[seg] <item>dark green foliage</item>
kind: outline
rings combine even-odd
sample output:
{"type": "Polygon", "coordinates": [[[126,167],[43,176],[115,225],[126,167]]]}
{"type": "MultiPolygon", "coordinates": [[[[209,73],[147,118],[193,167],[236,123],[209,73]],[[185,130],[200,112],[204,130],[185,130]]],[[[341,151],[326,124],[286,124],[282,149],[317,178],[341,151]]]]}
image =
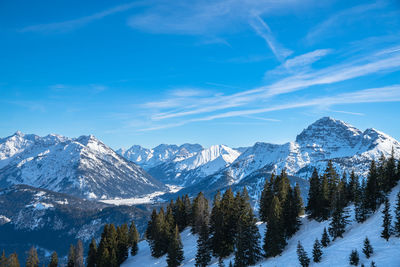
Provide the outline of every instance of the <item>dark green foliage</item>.
{"type": "Polygon", "coordinates": [[[348,223],[348,220],[349,216],[347,215],[347,211],[343,208],[339,201],[337,199],[336,206],[336,207],[332,215],[332,219],[328,231],[334,241],[337,237],[343,237],[343,233],[345,232],[345,228],[348,223]]]}
{"type": "Polygon", "coordinates": [[[352,265],[357,266],[359,262],[359,255],[357,251],[358,250],[352,250],[351,255],[350,253],[349,261],[350,265],[352,265]]]}
{"type": "Polygon", "coordinates": [[[71,243],[68,256],[67,264],[67,267],[75,267],[75,248],[71,243]]]}
{"type": "Polygon", "coordinates": [[[18,255],[16,253],[12,253],[8,258],[8,263],[7,267],[20,267],[20,264],[18,259],[18,255]]]}
{"type": "Polygon", "coordinates": [[[364,180],[362,184],[356,192],[354,201],[355,207],[355,218],[358,223],[362,223],[363,222],[367,219],[368,211],[368,202],[366,196],[365,190],[366,186],[364,180]]]}
{"type": "Polygon", "coordinates": [[[129,226],[128,239],[129,246],[131,249],[131,255],[134,256],[137,254],[138,250],[139,234],[135,225],[134,221],[132,221],[130,227],[129,226]]]}
{"type": "Polygon", "coordinates": [[[308,197],[308,203],[306,209],[306,211],[309,216],[309,218],[318,220],[322,217],[321,212],[322,214],[321,207],[321,183],[320,178],[318,172],[316,168],[314,168],[312,175],[310,179],[310,187],[308,197]]]}
{"type": "Polygon", "coordinates": [[[51,255],[51,259],[49,264],[48,267],[57,267],[58,265],[58,257],[56,252],[53,252],[51,255]]]}
{"type": "Polygon", "coordinates": [[[75,249],[75,257],[74,264],[75,262],[75,267],[84,267],[83,247],[82,241],[80,240],[78,240],[75,249]]]}
{"type": "Polygon", "coordinates": [[[260,211],[259,209],[260,217],[261,221],[265,222],[267,221],[267,217],[269,213],[270,206],[274,195],[273,189],[273,185],[270,181],[274,182],[274,174],[272,174],[269,182],[266,178],[265,183],[263,190],[261,194],[260,203],[260,211]]]}
{"type": "Polygon", "coordinates": [[[378,174],[376,166],[375,161],[372,161],[370,166],[369,173],[367,178],[367,182],[365,190],[365,198],[366,204],[368,209],[372,211],[376,211],[377,205],[379,200],[380,192],[379,194],[378,174]]]}
{"type": "Polygon", "coordinates": [[[302,267],[308,267],[310,263],[310,259],[309,259],[307,254],[300,242],[301,241],[298,241],[297,248],[297,253],[299,262],[302,267]]]}
{"type": "Polygon", "coordinates": [[[26,260],[26,267],[39,267],[39,261],[37,251],[35,247],[31,247],[31,248],[28,253],[28,256],[26,260]]]}
{"type": "Polygon", "coordinates": [[[178,226],[175,226],[175,227],[171,236],[170,235],[170,240],[168,248],[167,261],[168,266],[171,267],[176,267],[180,265],[184,258],[183,253],[183,248],[180,237],[179,233],[178,226]]]}
{"type": "Polygon", "coordinates": [[[327,247],[329,245],[330,241],[330,239],[326,228],[325,227],[321,238],[321,243],[323,247],[327,247]]]}
{"type": "Polygon", "coordinates": [[[396,236],[396,237],[400,237],[400,191],[397,195],[396,201],[395,216],[394,227],[393,231],[396,236]]]}
{"type": "Polygon", "coordinates": [[[356,201],[356,197],[358,193],[359,187],[359,183],[358,178],[355,174],[354,170],[351,171],[349,182],[347,186],[347,201],[355,203],[356,201]]]}
{"type": "Polygon", "coordinates": [[[329,192],[330,192],[328,179],[326,175],[324,175],[322,176],[320,193],[321,195],[319,204],[321,208],[321,220],[326,220],[329,218],[330,214],[330,203],[329,192]]]}
{"type": "Polygon", "coordinates": [[[194,200],[193,202],[192,209],[192,233],[199,233],[201,227],[205,224],[209,224],[209,211],[208,207],[209,207],[208,201],[204,196],[204,195],[201,191],[194,200]]]}
{"type": "Polygon", "coordinates": [[[128,234],[129,232],[127,224],[126,223],[117,228],[117,239],[116,241],[117,245],[116,250],[117,264],[119,265],[123,263],[128,257],[129,247],[129,238],[128,234]]]}
{"type": "Polygon", "coordinates": [[[285,238],[290,238],[300,228],[301,222],[299,216],[304,210],[299,188],[297,184],[293,192],[292,188],[289,186],[287,189],[286,199],[283,205],[283,225],[285,233],[285,238]]]}
{"type": "Polygon", "coordinates": [[[222,230],[223,226],[223,220],[224,222],[221,206],[221,196],[219,191],[214,197],[213,206],[211,213],[210,220],[210,240],[212,252],[215,257],[219,257],[221,259],[220,255],[222,255],[223,243],[223,234],[222,230]]]}
{"type": "Polygon", "coordinates": [[[97,256],[96,267],[113,267],[118,266],[117,257],[117,246],[118,248],[117,231],[114,225],[110,224],[111,225],[105,225],[97,251],[97,256]]]}
{"type": "Polygon", "coordinates": [[[256,226],[257,221],[250,204],[248,194],[245,187],[241,195],[238,194],[238,199],[237,201],[239,218],[238,219],[237,234],[235,244],[235,266],[239,267],[253,265],[261,258],[261,250],[259,242],[260,236],[257,225],[256,226]]]}
{"type": "Polygon", "coordinates": [[[203,224],[200,229],[198,241],[197,239],[197,252],[195,260],[196,260],[195,266],[198,267],[204,267],[208,265],[211,260],[211,249],[209,239],[209,230],[207,225],[203,224]]]}
{"type": "Polygon", "coordinates": [[[363,250],[362,250],[366,257],[366,258],[370,258],[370,257],[373,253],[373,249],[367,236],[364,241],[364,243],[363,250]]]}
{"type": "Polygon", "coordinates": [[[388,198],[385,198],[384,204],[384,208],[382,212],[383,216],[382,215],[383,221],[382,225],[383,229],[381,233],[381,237],[388,241],[391,235],[391,219],[390,208],[390,204],[388,198]]]}
{"type": "Polygon", "coordinates": [[[317,263],[321,261],[322,255],[322,246],[319,240],[317,239],[316,239],[313,246],[313,252],[312,250],[313,257],[313,261],[317,263]]]}
{"type": "Polygon", "coordinates": [[[88,267],[94,267],[96,266],[97,252],[97,245],[95,239],[93,238],[89,246],[88,255],[86,260],[87,266],[88,267]]]}
{"type": "Polygon", "coordinates": [[[267,228],[264,239],[264,243],[263,248],[265,252],[266,257],[273,257],[279,255],[283,250],[286,245],[286,242],[282,224],[282,208],[278,197],[274,195],[271,205],[270,213],[268,216],[267,228]]]}

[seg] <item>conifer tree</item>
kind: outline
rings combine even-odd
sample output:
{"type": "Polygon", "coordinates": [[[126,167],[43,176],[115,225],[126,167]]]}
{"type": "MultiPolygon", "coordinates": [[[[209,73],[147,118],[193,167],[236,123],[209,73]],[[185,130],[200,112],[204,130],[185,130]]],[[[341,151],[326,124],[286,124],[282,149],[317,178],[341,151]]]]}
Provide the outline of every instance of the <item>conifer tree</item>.
{"type": "Polygon", "coordinates": [[[211,251],[209,239],[209,230],[207,225],[205,224],[204,223],[201,227],[199,234],[199,237],[197,241],[197,253],[195,259],[196,261],[195,266],[198,267],[205,267],[208,265],[211,260],[211,251]]]}
{"type": "Polygon", "coordinates": [[[221,207],[221,196],[220,192],[216,192],[218,193],[214,196],[213,205],[210,218],[210,240],[212,252],[214,256],[220,258],[218,259],[222,259],[221,254],[222,256],[223,242],[224,242],[223,238],[224,238],[222,230],[224,221],[222,212],[221,207]]]}
{"type": "Polygon", "coordinates": [[[220,258],[224,258],[230,255],[234,250],[234,243],[236,234],[237,224],[237,219],[235,209],[236,211],[235,203],[235,199],[232,191],[230,187],[223,195],[220,206],[223,221],[221,229],[222,235],[222,239],[220,245],[220,258]]]}
{"type": "Polygon", "coordinates": [[[306,209],[307,214],[309,214],[309,218],[319,220],[321,217],[321,183],[320,178],[318,172],[316,168],[314,168],[312,175],[310,179],[310,187],[308,195],[308,201],[306,209]]]}
{"type": "Polygon", "coordinates": [[[326,177],[328,185],[328,194],[329,206],[329,210],[333,209],[336,203],[334,202],[337,201],[334,196],[337,194],[339,181],[339,176],[336,171],[331,160],[329,160],[327,166],[325,170],[324,175],[326,177]]]}
{"type": "Polygon", "coordinates": [[[373,253],[373,249],[367,236],[364,241],[364,245],[363,250],[362,250],[366,257],[366,258],[370,258],[370,257],[373,253]]]}
{"type": "Polygon", "coordinates": [[[349,261],[350,265],[352,265],[357,266],[359,262],[359,255],[357,251],[358,250],[352,250],[351,255],[350,253],[349,261]]]}
{"type": "Polygon", "coordinates": [[[279,255],[283,250],[286,245],[286,242],[283,230],[282,223],[282,208],[278,197],[274,195],[271,205],[270,213],[268,217],[269,219],[267,223],[267,229],[264,238],[264,243],[263,248],[265,252],[266,257],[273,257],[279,255]]]}
{"type": "Polygon", "coordinates": [[[368,202],[366,198],[365,189],[365,182],[363,181],[362,185],[359,187],[355,194],[355,198],[354,202],[355,206],[355,218],[358,223],[362,223],[363,222],[367,219],[368,208],[368,202]]]}
{"type": "Polygon", "coordinates": [[[355,203],[356,201],[356,196],[358,193],[359,187],[359,183],[358,178],[355,174],[354,170],[353,169],[350,175],[349,184],[348,182],[347,197],[348,201],[355,203]]]}
{"type": "Polygon", "coordinates": [[[332,219],[329,228],[329,233],[333,240],[334,240],[338,237],[343,237],[343,233],[345,232],[345,228],[348,223],[348,220],[349,216],[347,215],[347,211],[342,207],[339,201],[340,200],[336,200],[336,206],[334,211],[332,215],[332,219]]]}
{"type": "Polygon", "coordinates": [[[96,266],[97,252],[97,244],[94,238],[93,237],[89,246],[88,255],[86,260],[87,266],[88,267],[94,267],[96,266]]]}
{"type": "Polygon", "coordinates": [[[117,240],[116,253],[117,261],[118,265],[122,264],[128,257],[129,249],[129,232],[127,224],[126,223],[116,228],[118,229],[117,230],[117,240]]]}
{"type": "Polygon", "coordinates": [[[84,267],[83,247],[82,241],[80,240],[78,240],[75,249],[75,257],[74,264],[75,262],[75,267],[84,267]]]}
{"type": "Polygon", "coordinates": [[[3,249],[2,256],[0,258],[0,267],[6,267],[6,266],[8,260],[5,254],[5,252],[3,249]]]}
{"type": "Polygon", "coordinates": [[[396,200],[395,216],[394,227],[393,231],[396,237],[400,237],[400,192],[398,192],[396,200]]]}
{"type": "Polygon", "coordinates": [[[323,247],[327,247],[329,245],[330,241],[330,239],[326,228],[325,227],[321,238],[321,243],[323,247]]]}
{"type": "Polygon", "coordinates": [[[265,222],[267,221],[267,217],[269,213],[269,211],[274,194],[273,191],[273,186],[270,181],[273,181],[274,174],[272,174],[269,182],[266,178],[263,190],[261,194],[260,203],[260,210],[259,208],[260,217],[261,221],[265,222]]]}
{"type": "Polygon", "coordinates": [[[376,209],[378,202],[380,193],[379,192],[378,175],[375,162],[374,159],[371,163],[369,170],[369,173],[367,178],[367,182],[365,190],[365,197],[367,205],[367,208],[372,211],[376,211],[376,209]]]}
{"type": "Polygon", "coordinates": [[[235,244],[235,266],[245,266],[254,265],[261,257],[261,250],[259,242],[260,236],[257,225],[256,226],[257,221],[255,217],[251,206],[249,200],[248,194],[246,188],[244,188],[241,198],[243,201],[239,211],[240,215],[238,221],[237,234],[235,244]]]}
{"type": "Polygon", "coordinates": [[[282,222],[285,235],[286,238],[290,238],[299,228],[301,224],[301,222],[299,218],[299,213],[301,212],[302,208],[302,203],[301,196],[298,196],[296,192],[295,193],[289,185],[288,190],[288,191],[285,202],[283,203],[282,214],[282,222]],[[298,200],[297,197],[301,197],[298,200]]]}
{"type": "MultiPolygon", "coordinates": [[[[186,219],[184,219],[185,223],[185,227],[189,225],[190,225],[191,221],[192,214],[191,216],[192,205],[189,196],[186,194],[183,199],[184,209],[183,217],[186,219]]],[[[182,231],[184,229],[183,227],[182,231]]]]}
{"type": "Polygon", "coordinates": [[[74,245],[71,244],[70,247],[68,257],[67,263],[67,267],[75,267],[75,249],[74,245]]]}
{"type": "Polygon", "coordinates": [[[204,196],[204,195],[201,191],[194,200],[193,202],[192,209],[192,233],[199,233],[201,226],[205,224],[209,224],[209,216],[208,201],[204,196]]]}
{"type": "Polygon", "coordinates": [[[321,194],[320,198],[321,214],[321,220],[326,220],[329,218],[331,209],[330,205],[331,201],[330,194],[330,188],[327,175],[325,173],[322,177],[321,184],[321,194]]]}
{"type": "Polygon", "coordinates": [[[394,149],[392,146],[391,154],[386,163],[386,167],[385,172],[387,178],[386,179],[386,180],[388,184],[386,190],[386,192],[389,192],[391,188],[395,186],[397,181],[396,165],[394,154],[394,149]]]}
{"type": "Polygon", "coordinates": [[[20,263],[19,262],[17,253],[12,253],[8,258],[8,263],[7,267],[20,267],[20,263]]]}
{"type": "Polygon", "coordinates": [[[134,256],[137,254],[138,250],[139,234],[135,225],[134,221],[132,221],[130,226],[129,229],[128,238],[129,246],[131,249],[131,255],[134,256]]]}
{"type": "Polygon", "coordinates": [[[53,252],[51,255],[51,259],[49,264],[48,267],[57,267],[58,265],[58,257],[56,252],[53,252]]]}
{"type": "Polygon", "coordinates": [[[167,261],[168,267],[175,267],[180,266],[180,265],[184,258],[183,253],[183,248],[180,237],[178,228],[179,227],[175,226],[174,230],[171,236],[170,235],[170,240],[168,248],[167,261]]]}
{"type": "Polygon", "coordinates": [[[381,233],[381,237],[388,241],[391,235],[391,221],[390,206],[388,198],[385,198],[384,204],[384,208],[382,212],[383,216],[382,215],[383,220],[383,224],[382,225],[383,229],[381,233]]]}
{"type": "Polygon", "coordinates": [[[308,267],[310,263],[310,260],[300,241],[298,241],[297,248],[297,250],[296,250],[300,264],[303,267],[308,267]]]}
{"type": "Polygon", "coordinates": [[[312,250],[313,257],[313,261],[317,263],[321,261],[322,255],[322,246],[319,240],[317,239],[316,239],[313,246],[313,252],[312,250]]]}
{"type": "Polygon", "coordinates": [[[304,215],[305,210],[303,200],[301,194],[300,186],[297,182],[294,188],[294,201],[297,214],[297,216],[302,215],[304,215]]]}
{"type": "Polygon", "coordinates": [[[39,261],[37,252],[36,248],[32,246],[28,253],[28,256],[26,260],[26,267],[39,267],[39,261]]]}

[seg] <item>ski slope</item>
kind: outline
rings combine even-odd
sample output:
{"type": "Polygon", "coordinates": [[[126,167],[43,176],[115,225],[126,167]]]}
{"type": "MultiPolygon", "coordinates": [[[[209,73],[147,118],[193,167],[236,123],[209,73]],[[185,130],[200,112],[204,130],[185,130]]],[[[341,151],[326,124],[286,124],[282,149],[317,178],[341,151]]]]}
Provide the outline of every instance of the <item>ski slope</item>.
{"type": "MultiPolygon", "coordinates": [[[[349,266],[349,256],[352,249],[357,249],[360,257],[360,265],[370,266],[371,261],[375,261],[377,266],[392,267],[400,266],[400,238],[392,236],[387,243],[380,235],[382,230],[382,213],[383,205],[375,213],[362,224],[355,222],[353,206],[349,208],[350,222],[343,237],[331,242],[327,248],[323,248],[322,262],[318,263],[311,262],[310,266],[349,266]],[[366,259],[365,255],[362,253],[363,243],[366,236],[368,236],[374,251],[370,259],[366,259]]],[[[279,267],[294,266],[300,266],[296,252],[297,242],[300,240],[311,259],[313,245],[316,238],[320,239],[324,228],[329,226],[329,221],[322,222],[310,221],[305,217],[302,220],[302,225],[299,231],[289,240],[284,252],[280,256],[273,258],[261,260],[256,266],[275,266],[279,267]]],[[[150,249],[146,241],[139,242],[139,254],[133,257],[130,256],[121,266],[125,267],[166,266],[166,255],[158,259],[151,257],[150,249]]],[[[181,233],[181,237],[184,248],[184,260],[181,266],[195,266],[195,261],[197,236],[191,234],[190,229],[186,229],[181,233]]],[[[396,196],[400,189],[399,185],[394,188],[389,197],[392,215],[394,218],[394,212],[396,196]]],[[[234,262],[234,255],[224,260],[225,266],[229,266],[230,261],[234,262]]],[[[265,225],[260,223],[259,228],[262,236],[264,235],[265,225]]],[[[213,258],[210,266],[218,266],[217,259],[213,258]]]]}

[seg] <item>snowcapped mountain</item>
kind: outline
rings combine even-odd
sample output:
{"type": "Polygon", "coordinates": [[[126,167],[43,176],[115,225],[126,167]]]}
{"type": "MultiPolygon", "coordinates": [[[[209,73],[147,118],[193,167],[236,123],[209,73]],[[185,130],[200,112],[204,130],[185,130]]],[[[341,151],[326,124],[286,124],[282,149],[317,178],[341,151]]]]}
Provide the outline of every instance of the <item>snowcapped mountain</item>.
{"type": "Polygon", "coordinates": [[[28,135],[18,132],[6,138],[0,139],[0,187],[5,187],[16,184],[24,184],[87,198],[100,198],[133,197],[166,189],[163,184],[149,175],[140,167],[122,157],[93,136],[83,136],[76,138],[69,138],[57,135],[51,135],[40,137],[32,134],[28,135]]]}
{"type": "Polygon", "coordinates": [[[117,150],[117,153],[123,156],[127,159],[138,164],[147,170],[148,169],[159,165],[166,162],[175,161],[180,161],[187,158],[192,156],[202,150],[204,150],[202,146],[198,144],[184,144],[180,146],[174,145],[161,144],[156,147],[151,149],[144,148],[138,145],[134,145],[130,148],[126,150],[122,149],[117,150]]]}
{"type": "Polygon", "coordinates": [[[224,168],[233,162],[241,153],[224,145],[215,145],[201,150],[196,153],[188,154],[184,157],[177,158],[160,164],[148,169],[148,172],[154,177],[165,183],[175,184],[183,186],[194,184],[202,179],[201,178],[212,174],[224,168]]]}
{"type": "Polygon", "coordinates": [[[318,120],[305,129],[297,136],[296,141],[287,143],[282,145],[277,145],[265,143],[257,143],[244,152],[225,170],[236,182],[255,171],[261,168],[266,168],[270,171],[280,172],[285,167],[288,174],[306,178],[310,177],[313,168],[316,167],[321,171],[325,168],[328,160],[332,160],[338,171],[350,171],[354,168],[358,175],[365,176],[371,160],[378,160],[381,155],[390,156],[393,147],[396,159],[400,157],[400,143],[393,138],[385,134],[374,129],[368,129],[363,132],[348,124],[342,121],[327,117],[318,120]]]}

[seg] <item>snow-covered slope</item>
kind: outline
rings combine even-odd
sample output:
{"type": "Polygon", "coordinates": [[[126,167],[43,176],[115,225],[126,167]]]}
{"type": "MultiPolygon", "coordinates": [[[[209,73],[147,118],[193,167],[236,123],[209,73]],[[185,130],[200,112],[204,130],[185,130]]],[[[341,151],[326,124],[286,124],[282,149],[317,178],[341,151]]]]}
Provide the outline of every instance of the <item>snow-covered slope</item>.
{"type": "MultiPolygon", "coordinates": [[[[346,229],[343,238],[339,238],[332,242],[327,248],[323,248],[323,255],[320,263],[313,263],[312,260],[310,266],[349,266],[349,255],[353,249],[357,249],[360,256],[360,265],[370,266],[371,261],[375,262],[377,266],[382,266],[393,267],[400,266],[399,252],[400,248],[400,238],[393,237],[387,242],[380,237],[382,221],[381,208],[362,224],[354,222],[354,213],[351,206],[350,212],[352,220],[346,229]],[[365,256],[362,252],[364,237],[368,237],[374,250],[374,252],[369,260],[365,256]]],[[[297,242],[300,240],[309,257],[312,257],[312,252],[313,244],[316,238],[320,239],[323,232],[324,227],[328,227],[329,221],[319,223],[314,220],[310,221],[306,218],[303,218],[301,228],[289,241],[284,251],[281,255],[274,258],[264,259],[257,263],[256,266],[300,266],[296,252],[297,242]]],[[[139,253],[135,256],[130,256],[127,261],[123,263],[122,267],[166,266],[166,256],[156,259],[151,256],[149,247],[147,241],[143,241],[139,243],[139,253]]],[[[189,229],[185,229],[181,234],[184,251],[184,260],[181,266],[195,266],[195,261],[197,236],[191,234],[189,229]]],[[[395,197],[400,188],[398,185],[389,196],[392,209],[392,216],[394,216],[395,197]]],[[[225,266],[228,266],[230,261],[234,262],[234,257],[232,256],[224,260],[225,266]]],[[[259,224],[260,234],[264,236],[265,224],[259,224]]],[[[210,266],[218,266],[217,260],[213,258],[210,266]]]]}
{"type": "Polygon", "coordinates": [[[307,178],[311,175],[313,168],[316,167],[321,171],[325,168],[328,160],[332,160],[335,166],[339,172],[355,170],[358,175],[365,176],[370,162],[373,159],[377,160],[383,153],[387,158],[390,154],[393,147],[396,159],[400,157],[400,143],[393,138],[381,132],[374,129],[368,129],[363,132],[344,122],[329,117],[325,117],[318,120],[305,129],[297,136],[296,141],[287,143],[282,145],[277,145],[265,143],[257,143],[244,152],[225,170],[237,182],[258,169],[263,168],[267,168],[271,171],[279,172],[284,168],[292,175],[307,178]]]}
{"type": "Polygon", "coordinates": [[[166,189],[163,184],[146,173],[142,168],[120,156],[92,135],[72,139],[57,135],[50,135],[43,137],[32,135],[24,135],[20,131],[11,136],[0,140],[0,187],[5,187],[15,184],[24,184],[88,198],[134,197],[166,189]]]}
{"type": "Polygon", "coordinates": [[[202,150],[195,154],[182,160],[167,162],[154,167],[148,170],[150,174],[166,183],[176,184],[184,186],[191,185],[201,181],[202,178],[212,174],[228,166],[241,154],[237,151],[224,145],[215,145],[202,150]]]}
{"type": "Polygon", "coordinates": [[[138,164],[147,170],[148,169],[157,166],[166,162],[176,161],[180,161],[192,156],[202,150],[204,148],[198,144],[184,144],[180,146],[174,145],[161,144],[156,147],[152,149],[144,148],[138,145],[134,145],[130,148],[126,150],[122,149],[117,150],[117,153],[123,156],[127,159],[138,164]]]}

